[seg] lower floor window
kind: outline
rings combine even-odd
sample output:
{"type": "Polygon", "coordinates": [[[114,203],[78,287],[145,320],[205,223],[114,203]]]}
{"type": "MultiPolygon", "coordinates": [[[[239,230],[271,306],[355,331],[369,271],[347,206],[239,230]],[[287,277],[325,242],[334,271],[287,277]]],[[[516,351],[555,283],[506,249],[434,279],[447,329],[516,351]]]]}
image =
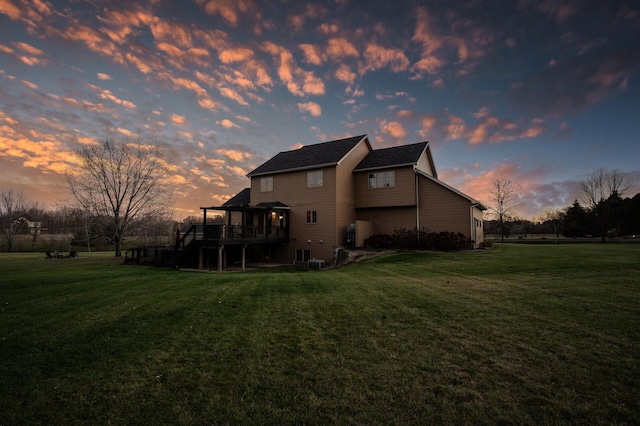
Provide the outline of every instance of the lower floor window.
{"type": "Polygon", "coordinates": [[[315,211],[307,211],[306,214],[306,223],[309,224],[313,224],[317,223],[317,212],[315,211]]]}
{"type": "Polygon", "coordinates": [[[307,262],[310,258],[310,250],[306,249],[296,249],[295,252],[295,261],[298,262],[307,262]]]}

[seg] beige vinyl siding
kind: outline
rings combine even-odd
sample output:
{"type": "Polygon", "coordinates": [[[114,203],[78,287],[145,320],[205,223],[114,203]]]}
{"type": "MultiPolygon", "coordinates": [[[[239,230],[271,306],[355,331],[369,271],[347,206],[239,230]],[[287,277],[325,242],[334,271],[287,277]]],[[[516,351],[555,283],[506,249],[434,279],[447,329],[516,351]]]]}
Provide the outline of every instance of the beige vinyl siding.
{"type": "Polygon", "coordinates": [[[416,206],[409,206],[407,207],[366,208],[357,210],[358,220],[374,222],[374,233],[379,234],[391,234],[396,230],[404,228],[413,230],[416,226],[416,206]]]}
{"type": "Polygon", "coordinates": [[[437,232],[443,231],[456,232],[461,232],[466,236],[471,237],[470,229],[471,225],[471,202],[467,199],[423,176],[419,176],[420,227],[437,232]]]}
{"type": "Polygon", "coordinates": [[[251,204],[255,205],[261,202],[280,201],[290,207],[289,217],[290,243],[285,247],[276,249],[276,260],[287,263],[293,262],[296,249],[306,249],[311,251],[311,257],[331,261],[334,247],[343,246],[348,224],[356,222],[354,194],[355,189],[352,170],[370,151],[369,145],[361,140],[337,166],[318,169],[311,169],[287,173],[276,173],[268,176],[273,176],[273,192],[260,192],[260,177],[253,178],[251,184],[251,204]],[[307,173],[315,170],[323,170],[323,186],[307,188],[307,173]],[[317,224],[306,224],[306,211],[317,211],[317,224]]]}
{"type": "Polygon", "coordinates": [[[415,206],[415,173],[412,167],[404,167],[402,168],[396,168],[373,170],[358,172],[354,174],[355,182],[355,208],[383,207],[406,206],[415,206]],[[368,186],[368,177],[370,173],[382,172],[395,171],[395,186],[391,187],[376,188],[370,189],[368,186]]]}
{"type": "Polygon", "coordinates": [[[427,151],[425,150],[420,157],[416,165],[416,168],[433,177],[434,173],[429,162],[428,157],[427,151]]]}
{"type": "Polygon", "coordinates": [[[286,173],[273,174],[273,192],[259,192],[259,177],[252,179],[251,204],[256,205],[262,202],[272,202],[279,201],[290,207],[289,216],[289,232],[290,241],[289,245],[276,250],[276,260],[285,263],[290,263],[294,260],[295,249],[310,249],[312,257],[323,259],[332,259],[332,247],[336,244],[334,227],[336,212],[336,175],[335,168],[323,168],[323,186],[307,188],[307,174],[308,170],[286,173]],[[306,211],[317,211],[317,224],[306,224],[306,211]],[[311,243],[306,242],[311,239],[311,243]]]}
{"type": "Polygon", "coordinates": [[[336,201],[335,234],[336,246],[342,246],[345,241],[348,224],[355,223],[356,218],[355,205],[355,186],[353,170],[370,151],[369,146],[364,142],[360,142],[342,161],[336,168],[336,201]]]}

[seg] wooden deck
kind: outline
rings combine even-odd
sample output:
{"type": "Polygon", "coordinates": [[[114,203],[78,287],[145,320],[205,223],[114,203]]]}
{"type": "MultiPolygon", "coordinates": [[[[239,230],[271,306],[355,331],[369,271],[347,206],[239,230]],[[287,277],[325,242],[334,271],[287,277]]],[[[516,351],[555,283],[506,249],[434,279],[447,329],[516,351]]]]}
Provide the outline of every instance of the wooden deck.
{"type": "Polygon", "coordinates": [[[216,224],[208,225],[193,225],[182,235],[176,248],[180,249],[184,249],[196,241],[201,244],[205,243],[212,246],[222,245],[261,244],[286,243],[289,242],[288,229],[276,227],[267,228],[255,226],[229,225],[216,224]]]}

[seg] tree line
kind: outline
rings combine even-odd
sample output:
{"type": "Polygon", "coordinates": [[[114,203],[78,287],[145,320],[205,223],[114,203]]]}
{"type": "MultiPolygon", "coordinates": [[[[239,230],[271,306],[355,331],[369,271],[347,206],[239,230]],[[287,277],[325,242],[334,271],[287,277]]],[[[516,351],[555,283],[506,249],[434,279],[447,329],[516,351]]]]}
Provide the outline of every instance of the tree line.
{"type": "MultiPolygon", "coordinates": [[[[0,226],[2,230],[0,241],[0,251],[69,251],[73,248],[85,251],[115,250],[114,231],[111,218],[91,214],[76,206],[64,205],[48,208],[37,202],[30,200],[21,192],[9,188],[0,190],[0,226]]],[[[164,215],[160,217],[145,215],[137,218],[129,224],[126,237],[122,240],[124,247],[132,245],[149,246],[164,246],[173,244],[177,230],[184,231],[194,224],[201,223],[202,217],[188,216],[178,222],[164,215]]],[[[222,222],[223,216],[215,216],[207,220],[211,223],[222,222]]]]}
{"type": "Polygon", "coordinates": [[[79,167],[65,172],[71,198],[64,206],[50,211],[35,202],[30,202],[23,193],[10,188],[0,189],[0,225],[2,229],[2,250],[14,251],[19,240],[24,244],[25,235],[29,235],[32,251],[38,242],[50,249],[59,249],[55,245],[80,246],[84,246],[88,250],[109,248],[115,250],[115,255],[120,257],[125,239],[135,236],[139,243],[146,245],[161,238],[165,240],[178,225],[170,219],[172,201],[168,171],[170,166],[165,160],[164,153],[159,146],[146,144],[139,140],[121,140],[107,139],[75,151],[81,163],[79,167]]]}
{"type": "Polygon", "coordinates": [[[570,238],[587,237],[597,237],[604,243],[608,238],[623,237],[636,237],[640,235],[640,193],[632,197],[623,197],[633,185],[627,174],[619,170],[598,169],[579,182],[577,196],[573,204],[563,209],[547,211],[538,218],[531,220],[522,220],[514,213],[524,202],[520,194],[520,185],[504,178],[493,181],[489,211],[495,219],[485,221],[485,234],[498,234],[503,240],[513,234],[523,235],[530,234],[551,234],[570,238]]]}

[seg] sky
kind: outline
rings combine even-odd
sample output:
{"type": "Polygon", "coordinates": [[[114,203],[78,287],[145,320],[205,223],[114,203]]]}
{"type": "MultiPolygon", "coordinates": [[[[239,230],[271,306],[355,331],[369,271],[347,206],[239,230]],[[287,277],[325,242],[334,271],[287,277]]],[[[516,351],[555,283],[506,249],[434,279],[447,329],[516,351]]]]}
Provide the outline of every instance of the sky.
{"type": "Polygon", "coordinates": [[[577,196],[577,183],[599,168],[622,170],[634,184],[627,197],[640,191],[640,2],[611,0],[461,0],[405,1],[183,0],[100,1],[0,0],[0,188],[22,191],[30,200],[54,208],[69,199],[64,172],[79,169],[77,150],[105,139],[136,140],[164,149],[173,190],[175,219],[201,214],[200,207],[219,205],[250,184],[246,174],[279,152],[344,137],[367,134],[374,149],[429,141],[439,179],[489,206],[493,180],[504,177],[518,185],[522,203],[517,215],[530,220],[547,210],[568,207],[577,196]]]}

